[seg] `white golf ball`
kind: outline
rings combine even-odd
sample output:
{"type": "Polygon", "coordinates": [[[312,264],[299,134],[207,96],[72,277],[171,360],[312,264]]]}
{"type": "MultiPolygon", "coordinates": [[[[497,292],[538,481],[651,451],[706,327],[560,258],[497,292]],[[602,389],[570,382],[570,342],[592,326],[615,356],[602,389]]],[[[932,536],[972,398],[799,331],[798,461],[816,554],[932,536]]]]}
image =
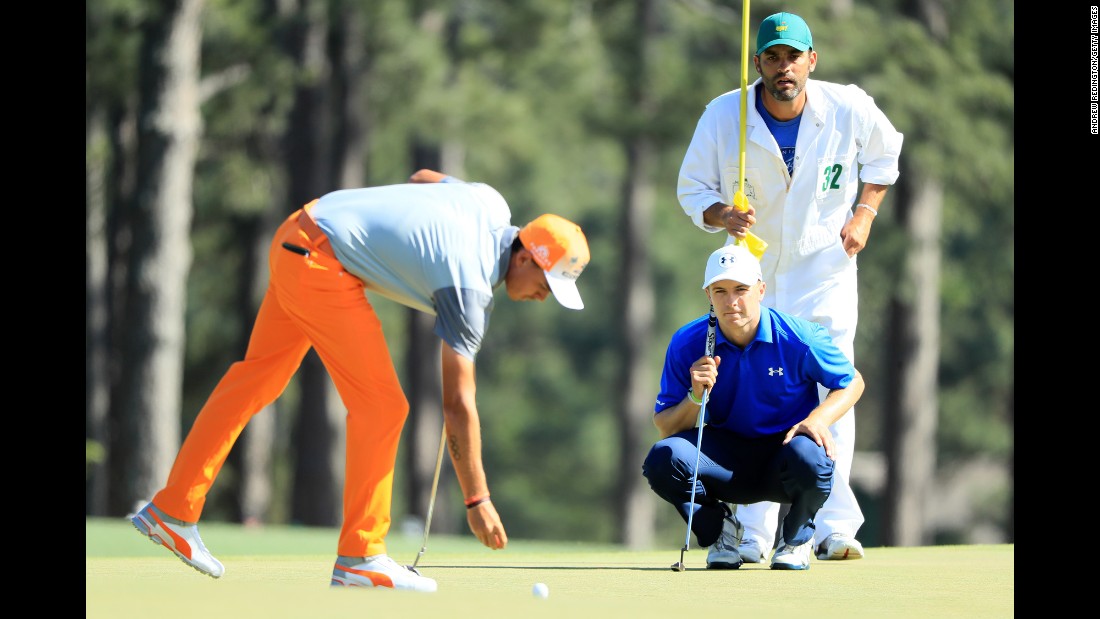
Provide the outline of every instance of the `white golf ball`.
{"type": "Polygon", "coordinates": [[[539,582],[534,584],[532,592],[535,597],[542,598],[547,598],[549,594],[548,586],[544,583],[539,582]]]}

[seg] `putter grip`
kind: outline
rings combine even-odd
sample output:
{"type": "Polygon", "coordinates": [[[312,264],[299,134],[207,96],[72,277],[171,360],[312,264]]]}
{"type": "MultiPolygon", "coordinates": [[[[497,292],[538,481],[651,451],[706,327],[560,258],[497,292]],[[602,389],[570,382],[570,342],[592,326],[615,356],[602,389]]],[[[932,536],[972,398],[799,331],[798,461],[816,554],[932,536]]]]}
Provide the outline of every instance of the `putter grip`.
{"type": "Polygon", "coordinates": [[[708,325],[707,336],[705,344],[705,355],[709,357],[713,356],[716,343],[716,332],[717,318],[713,306],[711,306],[708,318],[708,325]]]}

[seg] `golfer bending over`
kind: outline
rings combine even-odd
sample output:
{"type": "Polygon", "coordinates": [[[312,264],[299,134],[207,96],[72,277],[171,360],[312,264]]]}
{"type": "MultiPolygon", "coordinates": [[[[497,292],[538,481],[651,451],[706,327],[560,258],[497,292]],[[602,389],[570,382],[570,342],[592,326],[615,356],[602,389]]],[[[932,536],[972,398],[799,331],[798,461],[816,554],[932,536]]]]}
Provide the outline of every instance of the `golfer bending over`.
{"type": "Polygon", "coordinates": [[[742,563],[738,549],[744,529],[729,505],[773,501],[792,505],[782,524],[782,537],[771,561],[771,569],[808,570],[815,527],[813,519],[832,489],[836,445],[829,428],[857,402],[864,390],[863,379],[823,326],[761,305],[766,288],[757,259],[742,245],[726,245],[709,255],[703,285],[717,319],[713,357],[705,355],[709,316],[703,316],[680,328],[669,342],[653,419],[662,439],[652,447],[643,464],[643,473],[656,494],[676,507],[686,523],[691,515],[692,529],[700,546],[709,546],[708,569],[737,569],[742,563]],[[707,397],[702,442],[697,455],[697,422],[705,393],[707,397]],[[694,503],[690,500],[697,456],[699,461],[694,503]],[[830,391],[819,403],[818,384],[830,391]]]}
{"type": "Polygon", "coordinates": [[[504,549],[508,537],[491,500],[482,462],[480,424],[475,401],[474,359],[482,344],[496,289],[503,285],[512,301],[543,301],[551,294],[570,310],[584,307],[575,281],[589,261],[589,247],[580,226],[555,215],[542,215],[521,228],[512,225],[506,200],[492,187],[422,169],[411,177],[411,183],[331,192],[290,215],[276,232],[269,253],[270,280],[243,360],[233,364],[208,398],[180,449],[165,485],[131,520],[136,528],[198,570],[217,579],[225,567],[206,549],[196,528],[209,491],[233,445],[250,418],[281,395],[309,349],[315,348],[347,409],[346,455],[343,515],[331,585],[435,591],[437,582],[397,563],[386,554],[396,454],[409,407],[390,356],[381,323],[366,295],[368,291],[436,317],[434,332],[441,340],[442,392],[446,442],[466,503],[469,529],[487,548],[504,549]]]}

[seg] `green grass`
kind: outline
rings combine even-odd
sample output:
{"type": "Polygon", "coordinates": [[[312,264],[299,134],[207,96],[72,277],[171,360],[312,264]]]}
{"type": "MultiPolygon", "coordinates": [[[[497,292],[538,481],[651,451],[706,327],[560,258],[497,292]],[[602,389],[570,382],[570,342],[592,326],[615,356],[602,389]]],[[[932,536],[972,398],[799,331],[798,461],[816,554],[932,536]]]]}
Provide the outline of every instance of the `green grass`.
{"type": "MultiPolygon", "coordinates": [[[[832,562],[811,560],[811,569],[801,572],[772,571],[763,563],[731,571],[706,571],[705,551],[693,546],[684,556],[687,572],[673,572],[669,567],[680,559],[681,540],[669,540],[667,550],[631,551],[608,545],[511,540],[504,551],[490,551],[470,536],[432,535],[418,569],[440,584],[435,594],[374,590],[335,590],[328,587],[337,534],[335,529],[280,527],[251,528],[215,523],[201,526],[205,543],[226,566],[226,575],[216,580],[196,572],[167,551],[142,538],[125,519],[86,520],[86,618],[205,619],[259,617],[265,619],[326,617],[455,618],[519,617],[523,619],[606,617],[774,617],[793,614],[811,619],[917,617],[1001,618],[1014,617],[1014,545],[937,546],[913,548],[869,548],[864,560],[832,562]],[[551,593],[546,600],[531,596],[535,582],[546,582],[551,593]]],[[[402,563],[412,564],[423,540],[394,533],[387,540],[389,554],[402,563]]]]}

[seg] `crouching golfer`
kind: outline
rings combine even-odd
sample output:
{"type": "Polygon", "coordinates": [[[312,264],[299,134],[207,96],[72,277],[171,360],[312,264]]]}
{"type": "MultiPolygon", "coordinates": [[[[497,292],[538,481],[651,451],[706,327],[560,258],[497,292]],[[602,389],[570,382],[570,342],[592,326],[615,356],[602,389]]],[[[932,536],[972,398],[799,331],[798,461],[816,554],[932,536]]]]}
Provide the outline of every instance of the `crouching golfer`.
{"type": "Polygon", "coordinates": [[[411,183],[332,192],[296,211],[278,228],[269,250],[270,280],[243,360],[232,365],[207,400],[177,455],[165,486],[131,520],[137,529],[199,571],[217,579],[225,567],[205,547],[196,528],[209,491],[233,445],[250,418],[281,395],[309,349],[315,347],[347,409],[346,454],[343,517],[330,584],[435,592],[437,583],[387,556],[385,538],[390,527],[392,485],[399,440],[409,409],[368,291],[436,317],[434,332],[441,338],[442,392],[446,442],[466,503],[469,529],[487,548],[504,549],[508,536],[491,500],[482,461],[479,417],[475,402],[475,356],[482,344],[496,289],[502,285],[514,301],[543,301],[551,294],[565,307],[578,310],[584,307],[575,281],[589,262],[589,247],[580,226],[555,215],[542,215],[521,228],[511,225],[509,208],[504,198],[489,185],[462,181],[427,169],[412,175],[411,183]]]}
{"type": "Polygon", "coordinates": [[[792,505],[782,524],[782,539],[771,560],[771,569],[808,570],[815,528],[814,517],[830,493],[833,481],[835,444],[829,427],[857,403],[864,390],[863,378],[830,337],[824,326],[760,305],[765,292],[759,261],[742,245],[726,245],[709,255],[703,285],[717,319],[713,356],[705,356],[709,317],[705,315],[680,328],[669,342],[653,419],[662,439],[652,447],[643,464],[643,473],[656,494],[676,507],[686,523],[688,518],[699,545],[708,548],[708,569],[737,569],[742,563],[738,549],[744,529],[728,505],[773,501],[792,505]],[[697,418],[707,395],[702,443],[697,454],[697,418]],[[692,484],[697,458],[699,464],[693,504],[692,484]],[[819,401],[818,385],[828,390],[828,396],[819,401]]]}

